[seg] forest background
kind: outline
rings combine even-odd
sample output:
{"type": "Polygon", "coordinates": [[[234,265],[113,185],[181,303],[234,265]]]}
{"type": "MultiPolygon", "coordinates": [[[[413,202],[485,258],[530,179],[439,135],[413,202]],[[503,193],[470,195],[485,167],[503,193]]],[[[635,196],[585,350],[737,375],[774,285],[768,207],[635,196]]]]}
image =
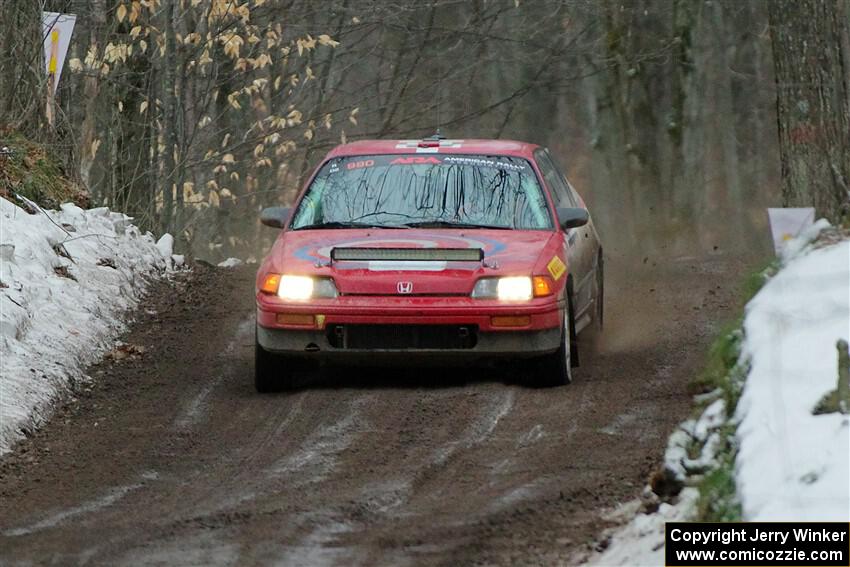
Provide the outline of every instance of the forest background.
{"type": "Polygon", "coordinates": [[[26,157],[28,144],[39,143],[46,163],[54,164],[75,184],[77,199],[128,213],[144,228],[176,235],[179,251],[216,262],[228,257],[260,258],[275,234],[257,223],[260,208],[289,203],[326,152],[338,143],[366,138],[419,138],[439,131],[448,138],[513,138],[548,146],[590,207],[609,252],[677,254],[769,247],[766,206],[813,206],[835,222],[847,215],[850,169],[850,0],[433,0],[412,2],[357,0],[0,0],[0,145],[12,148],[0,162],[0,191],[38,197],[38,184],[9,174],[15,155],[26,157]],[[76,14],[76,26],[56,97],[53,124],[48,121],[42,11],[76,14]]]}

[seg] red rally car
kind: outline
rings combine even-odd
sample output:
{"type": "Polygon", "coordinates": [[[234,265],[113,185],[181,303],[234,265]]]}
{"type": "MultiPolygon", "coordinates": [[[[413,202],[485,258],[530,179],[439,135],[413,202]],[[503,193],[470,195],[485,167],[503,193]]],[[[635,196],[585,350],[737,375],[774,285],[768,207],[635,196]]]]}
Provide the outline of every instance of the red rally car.
{"type": "Polygon", "coordinates": [[[562,385],[571,382],[571,369],[578,365],[577,333],[588,326],[601,328],[603,313],[603,252],[584,202],[565,178],[546,149],[533,144],[503,140],[450,140],[436,136],[420,140],[373,140],[345,144],[332,149],[308,181],[292,208],[274,207],[262,211],[262,223],[283,229],[257,274],[255,386],[261,392],[293,387],[293,374],[317,361],[349,363],[411,362],[424,359],[440,362],[473,361],[502,357],[531,359],[527,377],[539,385],[562,385]]]}

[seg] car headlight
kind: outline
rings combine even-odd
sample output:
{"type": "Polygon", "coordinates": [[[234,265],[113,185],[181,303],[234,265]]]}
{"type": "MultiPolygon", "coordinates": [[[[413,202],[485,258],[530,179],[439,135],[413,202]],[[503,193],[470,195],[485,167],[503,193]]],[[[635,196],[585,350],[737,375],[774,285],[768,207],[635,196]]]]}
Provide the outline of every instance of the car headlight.
{"type": "Polygon", "coordinates": [[[268,274],[261,290],[267,293],[274,293],[283,300],[301,301],[316,298],[332,298],[337,296],[337,291],[332,278],[289,275],[268,274]],[[278,287],[274,289],[275,282],[278,287]]]}
{"type": "Polygon", "coordinates": [[[298,300],[304,300],[313,297],[314,282],[313,278],[305,276],[282,275],[280,281],[277,294],[281,299],[298,300]]]}
{"type": "Polygon", "coordinates": [[[482,278],[477,281],[472,292],[472,298],[486,298],[510,301],[531,300],[533,293],[532,278],[525,276],[511,276],[513,277],[490,278],[482,278]]]}

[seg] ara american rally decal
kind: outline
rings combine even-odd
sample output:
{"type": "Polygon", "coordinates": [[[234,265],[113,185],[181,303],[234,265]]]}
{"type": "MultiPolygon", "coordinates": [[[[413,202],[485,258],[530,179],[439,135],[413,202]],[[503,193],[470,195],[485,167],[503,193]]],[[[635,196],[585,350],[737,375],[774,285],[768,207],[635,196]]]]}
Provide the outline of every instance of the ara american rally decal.
{"type": "Polygon", "coordinates": [[[434,155],[425,156],[404,154],[389,154],[364,157],[357,156],[353,157],[337,158],[329,163],[327,174],[332,175],[347,171],[365,170],[377,167],[400,166],[435,165],[449,166],[462,165],[492,168],[518,172],[526,172],[530,170],[530,165],[524,160],[509,157],[503,158],[496,156],[434,155]]]}

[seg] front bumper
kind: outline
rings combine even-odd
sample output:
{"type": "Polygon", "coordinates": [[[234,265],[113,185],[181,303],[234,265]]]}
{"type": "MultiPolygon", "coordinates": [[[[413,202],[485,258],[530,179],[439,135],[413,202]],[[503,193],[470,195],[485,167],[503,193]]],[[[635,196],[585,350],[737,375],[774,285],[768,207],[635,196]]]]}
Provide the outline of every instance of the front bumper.
{"type": "Polygon", "coordinates": [[[277,298],[259,294],[257,298],[257,339],[260,346],[269,351],[287,355],[324,360],[363,361],[373,363],[384,361],[404,361],[413,358],[441,361],[474,360],[504,356],[517,357],[532,357],[554,352],[560,345],[562,304],[552,298],[533,300],[525,304],[504,304],[461,297],[387,297],[383,298],[345,297],[305,304],[289,304],[280,302],[277,298]],[[365,343],[347,339],[349,331],[362,332],[363,328],[367,334],[376,328],[385,333],[397,329],[399,335],[409,335],[415,339],[411,345],[387,335],[385,342],[378,333],[365,343]],[[456,327],[470,333],[469,339],[445,340],[441,337],[434,338],[431,331],[440,328],[447,331],[456,327]],[[280,324],[281,314],[313,315],[317,321],[312,325],[280,324]],[[494,326],[494,317],[527,317],[527,324],[513,327],[494,326]],[[421,343],[417,332],[423,330],[421,343]]]}
{"type": "Polygon", "coordinates": [[[318,330],[270,329],[257,325],[257,342],[263,349],[280,354],[318,360],[359,361],[373,363],[385,361],[401,362],[415,358],[428,358],[441,361],[462,360],[475,360],[508,356],[520,358],[537,356],[553,352],[558,349],[561,339],[561,329],[556,328],[533,331],[511,331],[478,333],[475,346],[467,348],[344,348],[332,345],[327,332],[318,330]]]}

